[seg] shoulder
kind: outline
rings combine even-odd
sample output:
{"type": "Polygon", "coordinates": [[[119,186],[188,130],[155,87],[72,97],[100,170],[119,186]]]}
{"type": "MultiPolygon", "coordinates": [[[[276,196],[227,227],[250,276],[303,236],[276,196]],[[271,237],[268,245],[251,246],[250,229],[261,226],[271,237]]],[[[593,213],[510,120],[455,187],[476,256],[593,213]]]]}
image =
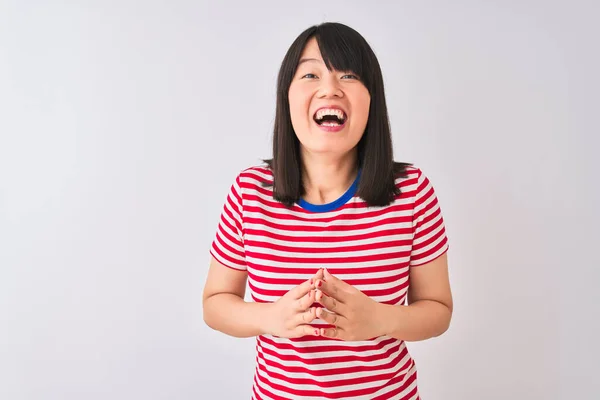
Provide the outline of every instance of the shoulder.
{"type": "Polygon", "coordinates": [[[236,182],[241,185],[243,184],[247,187],[251,187],[257,185],[262,186],[272,183],[273,179],[273,175],[271,170],[268,166],[264,165],[252,165],[254,166],[249,166],[241,170],[238,174],[236,178],[236,182]]]}
{"type": "Polygon", "coordinates": [[[423,172],[419,166],[412,164],[406,164],[401,172],[396,172],[395,177],[395,183],[398,188],[403,192],[410,191],[414,191],[418,185],[422,180],[424,176],[423,172]]]}
{"type": "Polygon", "coordinates": [[[403,176],[396,174],[395,183],[400,192],[400,198],[407,199],[412,198],[415,202],[422,198],[431,198],[432,195],[435,196],[435,190],[432,183],[424,170],[418,166],[412,164],[405,167],[403,176]]]}
{"type": "Polygon", "coordinates": [[[244,198],[262,193],[263,195],[270,190],[270,185],[273,181],[273,175],[269,167],[265,165],[253,165],[244,168],[237,173],[234,180],[231,185],[231,192],[236,196],[238,203],[243,203],[244,198]]]}

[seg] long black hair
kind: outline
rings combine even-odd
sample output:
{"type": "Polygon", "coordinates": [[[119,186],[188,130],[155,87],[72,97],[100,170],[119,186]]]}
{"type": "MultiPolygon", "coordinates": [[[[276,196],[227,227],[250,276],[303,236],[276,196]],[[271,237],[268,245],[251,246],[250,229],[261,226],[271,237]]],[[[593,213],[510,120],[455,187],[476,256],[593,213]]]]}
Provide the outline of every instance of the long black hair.
{"type": "Polygon", "coordinates": [[[381,70],[375,54],[365,39],[355,30],[341,23],[328,22],[308,28],[298,36],[287,51],[280,68],[277,81],[276,111],[273,138],[273,158],[265,161],[273,172],[273,198],[288,206],[292,206],[304,195],[305,191],[302,179],[300,144],[292,126],[288,93],[292,80],[295,75],[299,60],[306,44],[311,38],[315,37],[325,64],[329,70],[350,71],[356,74],[368,90],[371,98],[369,114],[365,131],[357,146],[357,160],[361,173],[356,195],[363,199],[369,206],[384,206],[390,204],[400,192],[395,183],[396,176],[406,177],[406,167],[412,163],[394,162],[392,141],[381,70]]]}

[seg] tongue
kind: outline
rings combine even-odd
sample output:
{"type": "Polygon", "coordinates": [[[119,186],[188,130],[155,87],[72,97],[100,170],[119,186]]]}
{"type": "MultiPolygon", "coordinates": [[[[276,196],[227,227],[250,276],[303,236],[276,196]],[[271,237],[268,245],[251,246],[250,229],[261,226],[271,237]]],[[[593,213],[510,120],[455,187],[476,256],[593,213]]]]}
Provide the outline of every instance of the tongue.
{"type": "Polygon", "coordinates": [[[332,125],[330,124],[340,125],[340,123],[338,119],[334,117],[335,118],[324,118],[320,123],[320,125],[328,125],[326,124],[332,125]]]}

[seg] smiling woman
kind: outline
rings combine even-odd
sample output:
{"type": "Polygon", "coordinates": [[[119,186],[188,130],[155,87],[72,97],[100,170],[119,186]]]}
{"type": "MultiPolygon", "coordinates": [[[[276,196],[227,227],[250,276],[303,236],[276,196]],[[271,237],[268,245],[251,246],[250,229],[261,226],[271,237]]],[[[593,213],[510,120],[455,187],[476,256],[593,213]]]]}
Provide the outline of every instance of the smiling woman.
{"type": "Polygon", "coordinates": [[[303,158],[307,157],[309,153],[326,153],[344,155],[357,146],[365,130],[369,114],[370,96],[369,91],[352,71],[345,71],[329,70],[321,56],[317,40],[313,37],[306,45],[300,59],[297,70],[290,84],[289,91],[289,105],[292,125],[304,152],[303,158]],[[327,133],[338,133],[333,135],[327,133]]]}
{"type": "Polygon", "coordinates": [[[447,261],[448,242],[443,218],[433,186],[421,169],[411,164],[394,162],[381,70],[372,49],[358,32],[340,23],[327,23],[309,28],[296,38],[283,60],[278,79],[276,116],[273,140],[273,156],[265,165],[249,167],[240,173],[231,187],[211,249],[212,258],[203,297],[204,319],[209,326],[234,337],[257,337],[257,360],[252,391],[254,399],[419,399],[416,366],[404,342],[427,339],[444,333],[449,326],[453,308],[447,261]],[[245,302],[246,282],[251,290],[252,302],[245,302]]]}

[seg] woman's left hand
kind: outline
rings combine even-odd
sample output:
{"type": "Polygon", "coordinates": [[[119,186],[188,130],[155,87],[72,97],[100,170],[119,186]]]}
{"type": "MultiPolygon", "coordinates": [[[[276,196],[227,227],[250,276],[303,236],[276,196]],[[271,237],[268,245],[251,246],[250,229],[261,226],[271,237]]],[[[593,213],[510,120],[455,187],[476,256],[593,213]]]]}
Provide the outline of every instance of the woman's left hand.
{"type": "Polygon", "coordinates": [[[317,283],[316,301],[323,305],[329,312],[319,307],[316,316],[334,327],[320,329],[321,336],[349,341],[358,341],[370,339],[383,335],[381,324],[378,319],[381,311],[382,304],[378,303],[353,286],[331,275],[328,271],[324,269],[324,280],[317,283]]]}

